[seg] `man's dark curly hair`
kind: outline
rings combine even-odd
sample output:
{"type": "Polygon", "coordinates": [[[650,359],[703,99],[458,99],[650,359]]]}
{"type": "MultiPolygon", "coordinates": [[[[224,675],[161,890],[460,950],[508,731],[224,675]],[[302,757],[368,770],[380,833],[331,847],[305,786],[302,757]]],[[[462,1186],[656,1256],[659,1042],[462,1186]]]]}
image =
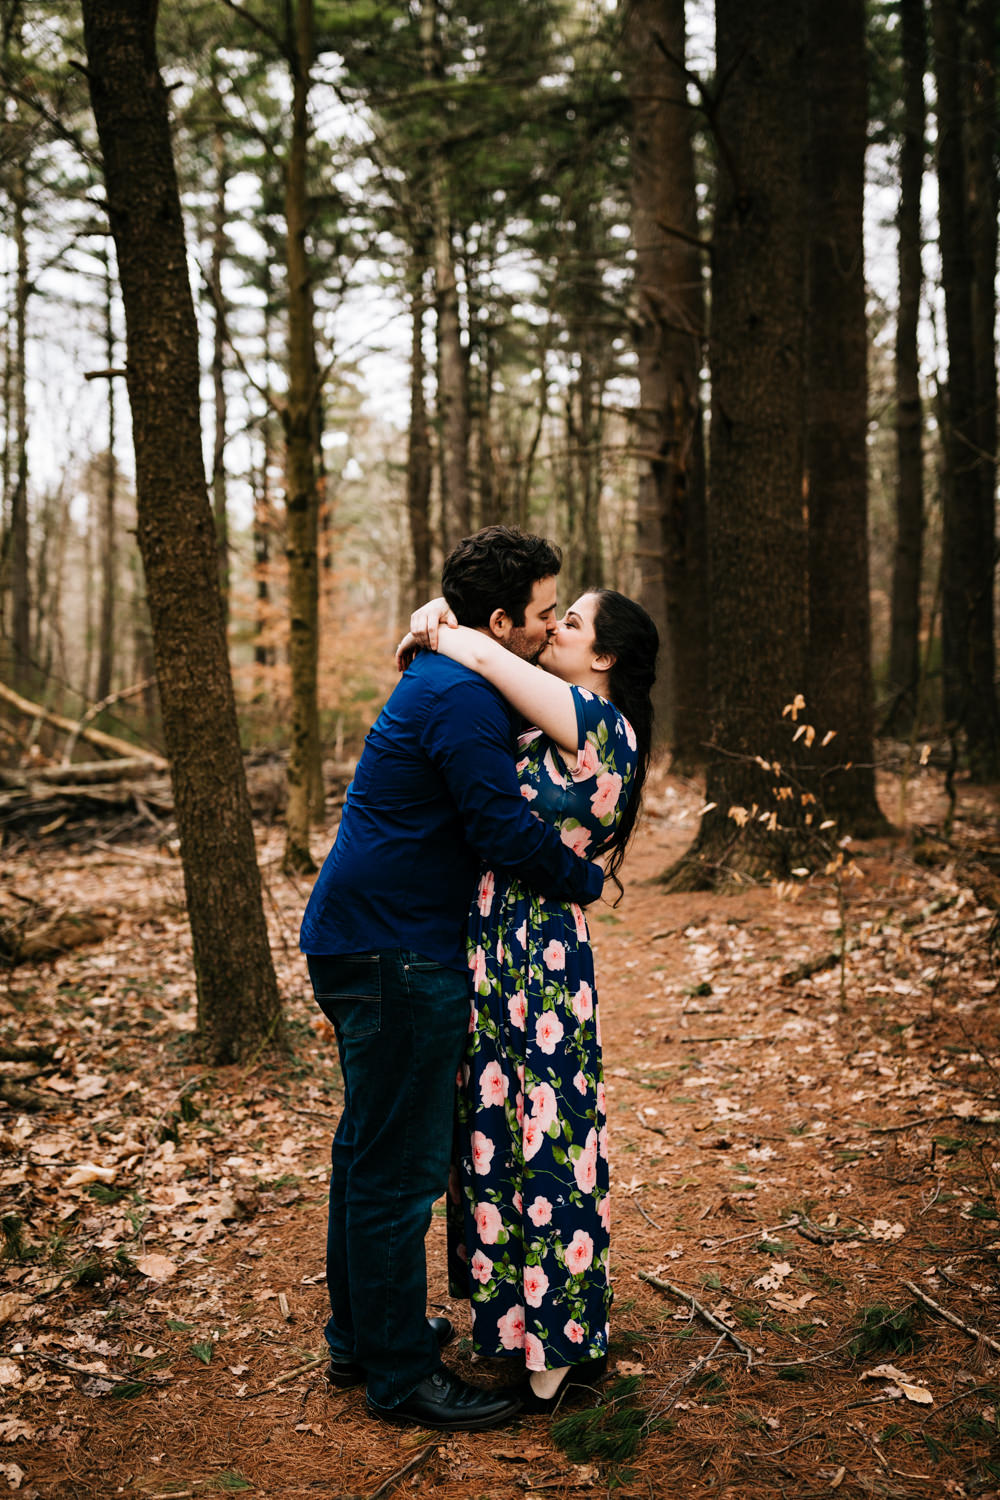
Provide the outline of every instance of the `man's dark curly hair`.
{"type": "Polygon", "coordinates": [[[473,627],[487,626],[494,610],[503,609],[516,627],[524,627],[526,610],[536,581],[558,574],[561,567],[561,551],[543,538],[503,525],[491,525],[459,542],[446,559],[442,574],[442,588],[445,599],[461,625],[473,627]]]}

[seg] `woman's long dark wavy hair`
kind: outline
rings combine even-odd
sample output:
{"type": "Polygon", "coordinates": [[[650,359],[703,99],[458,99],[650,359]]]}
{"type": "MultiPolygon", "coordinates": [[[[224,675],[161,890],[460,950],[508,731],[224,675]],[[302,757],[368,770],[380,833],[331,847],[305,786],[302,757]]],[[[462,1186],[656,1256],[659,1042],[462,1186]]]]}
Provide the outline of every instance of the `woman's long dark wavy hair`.
{"type": "Polygon", "coordinates": [[[618,888],[620,900],[622,887],[618,874],[639,813],[641,796],[651,754],[653,717],[651,691],[655,678],[659,638],[656,624],[639,604],[618,592],[602,588],[588,590],[598,601],[594,619],[594,653],[611,655],[616,659],[608,674],[608,697],[631,724],[637,738],[638,760],[627,806],[617,826],[612,842],[608,873],[618,888]]]}

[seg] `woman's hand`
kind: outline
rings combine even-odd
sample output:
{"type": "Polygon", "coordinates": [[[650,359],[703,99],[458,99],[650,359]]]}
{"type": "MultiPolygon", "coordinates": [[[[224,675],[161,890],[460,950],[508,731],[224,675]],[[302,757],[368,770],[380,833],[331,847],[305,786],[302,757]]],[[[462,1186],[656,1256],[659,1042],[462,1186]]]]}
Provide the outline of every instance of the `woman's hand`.
{"type": "Polygon", "coordinates": [[[414,611],[410,620],[410,635],[418,647],[422,647],[436,651],[438,646],[438,631],[441,623],[451,628],[457,628],[458,620],[443,597],[437,597],[414,611]]]}
{"type": "Polygon", "coordinates": [[[412,633],[408,632],[397,646],[395,653],[395,659],[398,673],[403,673],[415,657],[420,648],[412,633]]]}

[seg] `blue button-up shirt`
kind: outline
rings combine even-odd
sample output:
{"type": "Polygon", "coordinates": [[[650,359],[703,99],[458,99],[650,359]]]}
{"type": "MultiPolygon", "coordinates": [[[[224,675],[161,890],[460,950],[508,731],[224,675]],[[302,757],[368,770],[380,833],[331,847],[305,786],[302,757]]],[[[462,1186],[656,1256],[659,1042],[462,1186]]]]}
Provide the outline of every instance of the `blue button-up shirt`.
{"type": "Polygon", "coordinates": [[[347,797],[338,834],[313,889],[302,923],[300,942],[304,953],[334,955],[402,947],[458,970],[467,968],[464,933],[479,866],[515,871],[544,897],[587,904],[603,889],[603,869],[578,858],[561,841],[557,832],[537,819],[520,793],[515,772],[515,729],[511,711],[499,693],[481,677],[443,656],[423,651],[406,671],[370,731],[347,797]]]}

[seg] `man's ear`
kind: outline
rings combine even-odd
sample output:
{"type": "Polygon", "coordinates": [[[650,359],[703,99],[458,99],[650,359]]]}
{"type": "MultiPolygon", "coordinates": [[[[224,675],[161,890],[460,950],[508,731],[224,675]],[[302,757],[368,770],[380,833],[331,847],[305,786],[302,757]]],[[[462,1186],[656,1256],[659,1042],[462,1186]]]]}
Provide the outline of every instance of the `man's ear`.
{"type": "Polygon", "coordinates": [[[488,622],[489,633],[496,639],[502,642],[506,641],[510,634],[512,627],[512,621],[509,615],[501,607],[492,612],[488,622]]]}

